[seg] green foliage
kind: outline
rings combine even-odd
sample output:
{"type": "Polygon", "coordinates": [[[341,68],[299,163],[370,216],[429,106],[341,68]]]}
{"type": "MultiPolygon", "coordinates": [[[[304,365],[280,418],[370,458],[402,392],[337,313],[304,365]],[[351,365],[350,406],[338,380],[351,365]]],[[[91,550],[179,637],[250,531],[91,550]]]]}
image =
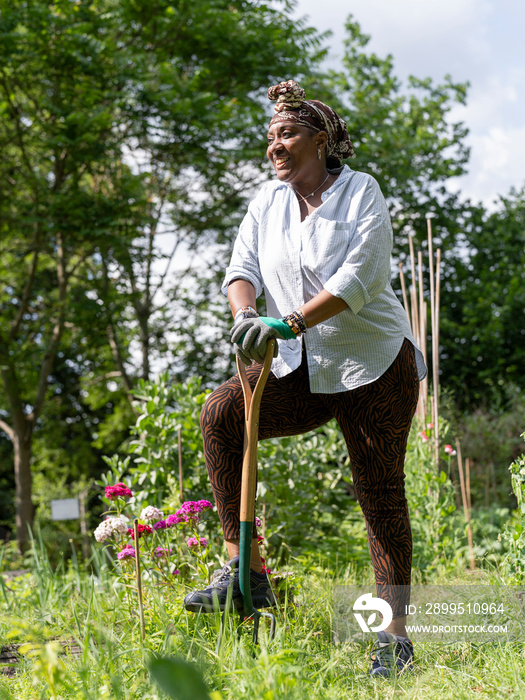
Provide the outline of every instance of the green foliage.
{"type": "MultiPolygon", "coordinates": [[[[53,689],[62,700],[160,700],[167,696],[153,681],[147,667],[157,659],[173,661],[186,678],[201,678],[195,681],[213,700],[247,698],[302,700],[306,696],[327,700],[384,698],[388,700],[399,697],[453,700],[478,694],[520,697],[525,693],[525,679],[519,645],[505,637],[492,643],[421,643],[416,646],[417,672],[391,681],[369,678],[370,646],[354,643],[334,646],[332,625],[334,577],[321,573],[300,575],[301,590],[296,605],[279,611],[276,638],[270,644],[265,626],[261,624],[260,645],[255,651],[251,643],[252,627],[245,624],[237,631],[236,620],[230,618],[219,654],[216,650],[218,619],[213,615],[197,615],[183,611],[181,594],[168,600],[152,595],[145,609],[147,634],[142,644],[137,616],[129,613],[122,603],[103,557],[93,551],[92,571],[85,571],[77,565],[54,571],[42,560],[31,575],[10,581],[6,600],[0,592],[0,644],[31,643],[39,653],[49,642],[68,644],[51,657],[51,669],[61,669],[53,678],[34,663],[42,658],[24,658],[12,679],[0,675],[0,698],[51,698],[53,689]],[[42,617],[41,600],[47,601],[46,618],[42,617]]],[[[337,583],[356,583],[348,576],[337,583]]],[[[448,582],[448,578],[439,578],[440,585],[448,582]]]]}
{"type": "Polygon", "coordinates": [[[132,430],[133,439],[130,444],[130,448],[137,473],[142,474],[138,482],[141,486],[149,482],[150,486],[161,491],[165,491],[170,477],[178,473],[178,460],[179,456],[178,435],[179,429],[181,437],[183,469],[189,476],[184,485],[193,490],[202,486],[202,481],[205,476],[199,420],[200,411],[208,392],[202,391],[199,379],[191,378],[182,384],[175,384],[170,381],[169,375],[165,373],[155,382],[140,382],[133,393],[142,412],[132,430]]]}
{"type": "Polygon", "coordinates": [[[154,382],[139,381],[133,393],[139,414],[130,431],[132,440],[127,444],[128,456],[115,455],[111,458],[104,458],[111,469],[99,482],[104,486],[121,480],[125,473],[131,477],[130,485],[135,489],[135,500],[138,505],[147,504],[161,506],[167,502],[172,505],[179,503],[179,458],[178,435],[180,429],[181,438],[183,470],[183,486],[185,497],[196,500],[209,494],[209,488],[202,450],[202,441],[199,424],[200,411],[208,392],[202,390],[200,379],[191,378],[181,384],[171,382],[168,373],[164,373],[154,382]]]}
{"type": "Polygon", "coordinates": [[[411,76],[404,86],[395,75],[393,56],[383,58],[369,51],[369,40],[351,16],[346,25],[348,35],[342,71],[333,71],[327,87],[318,78],[311,87],[330,103],[337,104],[348,125],[356,150],[356,157],[349,163],[352,168],[370,173],[378,180],[389,206],[394,232],[394,258],[404,264],[408,284],[411,278],[408,260],[408,235],[414,235],[416,243],[425,251],[427,238],[426,213],[433,212],[434,246],[442,249],[440,355],[441,384],[455,392],[455,400],[462,408],[478,406],[483,403],[506,404],[520,388],[525,371],[524,334],[525,325],[524,190],[512,190],[500,199],[498,209],[492,214],[447,190],[446,181],[465,172],[469,155],[466,143],[467,130],[464,124],[452,121],[451,114],[456,106],[465,104],[468,85],[455,82],[447,75],[441,84],[411,76]]]}
{"type": "MultiPolygon", "coordinates": [[[[1,2],[0,29],[3,39],[0,51],[0,140],[3,156],[0,165],[0,368],[3,388],[0,399],[3,428],[14,444],[19,545],[27,542],[27,529],[33,519],[31,472],[32,438],[50,392],[53,370],[62,345],[81,344],[79,336],[88,332],[85,321],[91,317],[84,301],[89,288],[86,261],[102,247],[124,239],[121,223],[131,224],[128,200],[137,195],[137,179],[120,161],[118,148],[123,138],[117,128],[122,79],[129,71],[128,55],[108,40],[109,18],[100,13],[109,3],[36,2],[27,4],[1,2]]],[[[77,354],[62,361],[78,365],[85,359],[77,354]]]]}
{"type": "Polygon", "coordinates": [[[338,556],[341,563],[347,555],[350,560],[367,560],[368,554],[363,520],[355,500],[355,495],[352,489],[348,454],[341,433],[334,421],[304,436],[279,438],[260,442],[259,450],[259,479],[257,495],[257,512],[260,517],[266,512],[265,521],[268,539],[268,555],[281,565],[291,557],[300,555],[309,558],[316,554],[322,555],[328,567],[334,567],[338,556]],[[341,528],[345,529],[345,546],[341,542],[341,528]]]}
{"type": "MultiPolygon", "coordinates": [[[[322,557],[325,565],[334,571],[347,564],[368,566],[369,555],[364,521],[353,488],[348,454],[341,432],[334,421],[308,434],[261,441],[258,452],[259,470],[256,511],[264,520],[267,558],[279,566],[297,557],[312,562],[316,556],[322,557]]],[[[172,384],[166,373],[156,382],[142,382],[134,393],[141,412],[133,428],[127,456],[116,455],[106,460],[111,469],[99,482],[101,486],[121,481],[125,475],[136,494],[135,502],[138,507],[148,504],[172,508],[180,504],[178,493],[178,431],[180,427],[183,449],[185,499],[210,498],[210,488],[204,462],[198,416],[207,394],[201,390],[200,380],[190,379],[182,384],[172,384]]],[[[414,425],[409,441],[406,462],[406,490],[414,536],[414,562],[422,577],[427,578],[435,569],[453,570],[462,559],[466,544],[463,521],[455,517],[454,488],[446,471],[436,471],[430,442],[423,442],[414,425]]]]}
{"type": "MultiPolygon", "coordinates": [[[[463,531],[463,525],[455,516],[456,507],[455,503],[454,488],[449,475],[441,469],[437,469],[434,461],[432,440],[424,441],[414,425],[409,438],[405,467],[406,475],[406,491],[409,508],[413,538],[413,565],[423,581],[427,580],[430,573],[438,570],[445,571],[454,570],[464,557],[465,538],[463,531]]],[[[432,435],[430,429],[426,433],[432,435]]]]}
{"type": "Polygon", "coordinates": [[[34,525],[38,529],[47,548],[51,561],[56,565],[58,559],[64,555],[68,556],[72,547],[82,552],[85,537],[81,532],[80,520],[53,521],[51,515],[51,501],[55,499],[85,497],[89,491],[87,482],[82,480],[77,481],[72,484],[67,482],[67,473],[56,474],[53,479],[49,479],[46,475],[40,472],[36,474],[33,484],[34,488],[34,501],[38,510],[34,525]]]}
{"type": "Polygon", "coordinates": [[[505,407],[496,405],[492,406],[480,407],[474,411],[462,414],[456,412],[452,419],[457,428],[463,454],[470,459],[472,503],[474,507],[487,507],[493,503],[512,510],[515,506],[515,499],[509,486],[508,475],[508,464],[521,454],[524,448],[524,441],[519,435],[525,422],[525,394],[521,393],[512,398],[505,407]]]}
{"type": "Polygon", "coordinates": [[[58,692],[65,684],[67,688],[66,677],[66,668],[64,662],[58,655],[62,650],[61,643],[54,641],[50,641],[45,644],[33,643],[28,643],[22,644],[19,650],[22,655],[33,661],[34,673],[35,678],[43,682],[48,686],[51,697],[55,700],[59,697],[58,692]]]}
{"type": "MultiPolygon", "coordinates": [[[[159,300],[168,269],[157,271],[183,249],[190,259],[186,273],[179,270],[179,281],[193,275],[191,257],[225,236],[238,212],[248,162],[258,171],[259,158],[253,146],[262,140],[260,86],[275,81],[282,71],[300,73],[321,56],[317,33],[289,17],[291,7],[285,2],[271,5],[221,0],[178,4],[125,1],[11,3],[0,1],[0,143],[3,155],[0,170],[0,366],[4,390],[0,395],[0,420],[11,441],[23,441],[23,456],[15,463],[21,541],[33,516],[30,468],[33,430],[52,431],[57,444],[79,437],[78,456],[85,474],[98,458],[88,447],[91,415],[80,425],[58,434],[52,427],[54,416],[67,417],[67,402],[52,374],[68,367],[85,380],[84,389],[115,375],[128,397],[136,376],[148,379],[155,352],[168,356],[168,336],[184,323],[185,309],[171,306],[171,315],[159,300]],[[157,233],[170,235],[172,253],[159,250],[157,233]],[[51,393],[56,405],[46,416],[45,407],[51,393]],[[140,362],[132,348],[134,340],[140,347],[140,362]]],[[[76,408],[80,414],[90,399],[82,394],[76,408]]],[[[111,420],[98,417],[105,435],[111,420]]]]}
{"type": "Polygon", "coordinates": [[[506,410],[523,390],[523,377],[525,373],[525,283],[525,189],[511,191],[508,196],[500,198],[496,211],[489,214],[479,207],[471,210],[471,215],[465,225],[464,238],[454,256],[448,251],[445,256],[440,337],[443,350],[440,360],[443,372],[443,383],[452,389],[460,406],[484,405],[506,410]]]}
{"type": "Polygon", "coordinates": [[[156,658],[149,661],[147,665],[148,670],[152,678],[163,690],[168,696],[174,700],[209,700],[210,697],[201,676],[194,666],[183,660],[171,658],[156,658]]]}
{"type": "MultiPolygon", "coordinates": [[[[504,529],[504,537],[509,543],[509,552],[505,562],[505,573],[510,582],[515,585],[522,585],[525,581],[525,529],[524,525],[525,521],[525,454],[522,454],[510,465],[509,470],[511,474],[512,489],[517,499],[518,504],[518,508],[515,519],[504,529]]],[[[525,440],[525,432],[522,436],[525,440]]]]}
{"type": "MultiPolygon", "coordinates": [[[[509,470],[511,473],[511,477],[512,487],[517,499],[519,509],[521,514],[525,516],[525,455],[522,454],[510,465],[509,470]]],[[[521,438],[525,438],[525,433],[523,433],[521,438]]]]}

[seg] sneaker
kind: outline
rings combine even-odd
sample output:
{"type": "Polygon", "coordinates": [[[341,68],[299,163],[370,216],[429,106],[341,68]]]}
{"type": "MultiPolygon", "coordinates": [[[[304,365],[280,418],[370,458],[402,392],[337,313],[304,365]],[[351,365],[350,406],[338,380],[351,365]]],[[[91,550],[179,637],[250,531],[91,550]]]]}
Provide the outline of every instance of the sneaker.
{"type": "Polygon", "coordinates": [[[376,676],[390,677],[394,675],[413,670],[414,654],[412,642],[406,637],[381,631],[377,633],[377,639],[371,652],[372,668],[369,674],[376,676]]]}
{"type": "MultiPolygon", "coordinates": [[[[232,602],[235,608],[240,611],[243,607],[243,600],[239,585],[239,577],[238,573],[239,557],[237,556],[225,565],[222,570],[215,572],[210,582],[210,586],[204,590],[190,592],[184,599],[184,606],[186,610],[194,612],[213,612],[217,610],[224,611],[228,590],[232,586],[232,602]]],[[[250,570],[250,578],[252,601],[255,608],[272,607],[276,606],[276,600],[266,573],[260,573],[250,570]]]]}

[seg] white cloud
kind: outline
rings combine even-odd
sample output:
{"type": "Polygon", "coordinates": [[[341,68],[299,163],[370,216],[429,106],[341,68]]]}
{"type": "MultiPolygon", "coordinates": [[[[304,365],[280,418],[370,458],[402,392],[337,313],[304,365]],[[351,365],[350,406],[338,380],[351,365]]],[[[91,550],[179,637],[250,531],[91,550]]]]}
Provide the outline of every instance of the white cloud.
{"type": "Polygon", "coordinates": [[[525,126],[514,129],[504,129],[496,125],[482,133],[470,135],[469,142],[472,148],[472,153],[468,175],[455,180],[452,186],[453,190],[460,190],[475,201],[483,201],[485,205],[491,207],[498,195],[504,195],[508,193],[511,187],[520,188],[525,184],[525,170],[523,164],[525,160],[525,126]]]}

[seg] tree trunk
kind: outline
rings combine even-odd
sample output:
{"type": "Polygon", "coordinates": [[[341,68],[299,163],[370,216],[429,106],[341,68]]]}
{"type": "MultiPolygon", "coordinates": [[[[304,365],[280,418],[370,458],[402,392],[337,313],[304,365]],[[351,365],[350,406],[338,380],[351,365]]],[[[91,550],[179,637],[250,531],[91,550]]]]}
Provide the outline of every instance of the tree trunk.
{"type": "Polygon", "coordinates": [[[14,452],[14,462],[16,493],[16,523],[18,547],[22,554],[28,549],[29,543],[29,530],[33,525],[35,510],[32,498],[32,479],[31,468],[32,444],[32,430],[27,429],[23,435],[16,433],[13,440],[14,452]]]}

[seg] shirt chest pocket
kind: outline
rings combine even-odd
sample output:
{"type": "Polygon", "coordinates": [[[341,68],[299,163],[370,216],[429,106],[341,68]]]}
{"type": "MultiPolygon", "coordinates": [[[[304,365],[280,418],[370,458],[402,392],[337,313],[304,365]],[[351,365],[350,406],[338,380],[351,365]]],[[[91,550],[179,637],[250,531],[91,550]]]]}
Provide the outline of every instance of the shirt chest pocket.
{"type": "Polygon", "coordinates": [[[317,278],[325,282],[339,269],[346,259],[354,231],[354,224],[347,222],[332,221],[321,219],[314,222],[303,230],[301,238],[301,263],[303,268],[314,272],[317,278]]]}

